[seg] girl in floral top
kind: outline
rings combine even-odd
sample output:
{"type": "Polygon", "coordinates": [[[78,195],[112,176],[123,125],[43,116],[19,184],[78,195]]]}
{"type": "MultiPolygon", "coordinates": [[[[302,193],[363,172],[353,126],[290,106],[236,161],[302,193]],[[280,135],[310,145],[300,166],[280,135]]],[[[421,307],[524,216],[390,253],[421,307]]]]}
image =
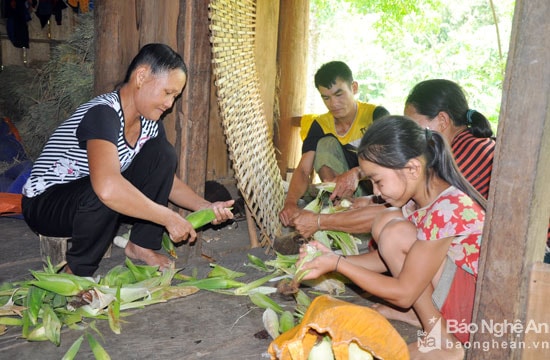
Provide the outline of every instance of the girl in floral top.
{"type": "MultiPolygon", "coordinates": [[[[365,133],[358,151],[359,163],[363,171],[373,183],[374,193],[392,206],[378,216],[373,224],[372,235],[378,246],[377,250],[364,254],[345,257],[336,254],[317,242],[310,243],[322,251],[322,255],[304,265],[308,272],[304,279],[312,279],[331,271],[338,271],[369,293],[382,299],[396,308],[385,316],[421,326],[424,331],[416,342],[409,345],[412,359],[462,359],[464,355],[463,343],[469,340],[469,334],[462,330],[471,322],[479,255],[486,201],[463,176],[457,167],[450,149],[441,134],[421,127],[409,118],[401,116],[388,116],[374,123],[365,133]]],[[[301,250],[302,258],[306,250],[301,250]]]]}

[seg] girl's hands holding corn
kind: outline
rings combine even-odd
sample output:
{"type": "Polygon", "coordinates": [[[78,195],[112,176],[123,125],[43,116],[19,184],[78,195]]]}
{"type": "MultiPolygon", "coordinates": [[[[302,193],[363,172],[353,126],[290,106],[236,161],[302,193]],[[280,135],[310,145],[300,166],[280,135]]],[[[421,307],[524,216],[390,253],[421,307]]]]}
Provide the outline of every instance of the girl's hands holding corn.
{"type": "Polygon", "coordinates": [[[320,242],[316,241],[312,241],[305,244],[300,247],[298,263],[300,267],[300,270],[306,272],[302,279],[303,280],[308,280],[315,279],[324,274],[333,271],[335,269],[339,256],[320,242]],[[310,260],[312,250],[317,252],[314,257],[310,260]]]}

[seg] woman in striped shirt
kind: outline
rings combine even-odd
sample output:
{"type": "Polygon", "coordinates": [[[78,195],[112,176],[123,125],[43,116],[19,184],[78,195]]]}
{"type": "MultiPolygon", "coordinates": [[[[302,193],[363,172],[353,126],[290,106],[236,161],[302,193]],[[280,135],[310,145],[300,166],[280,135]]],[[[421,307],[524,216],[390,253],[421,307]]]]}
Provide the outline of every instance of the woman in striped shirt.
{"type": "Polygon", "coordinates": [[[411,91],[406,99],[404,114],[417,122],[421,126],[441,133],[446,139],[450,145],[457,164],[464,176],[482,196],[488,197],[493,161],[495,142],[491,125],[484,115],[475,110],[470,109],[462,88],[457,84],[449,80],[441,79],[432,79],[418,83],[411,91]]]}
{"type": "Polygon", "coordinates": [[[144,46],[130,64],[124,82],[117,90],[97,97],[78,107],[74,113],[55,130],[34,165],[30,177],[24,187],[22,204],[24,219],[32,230],[45,236],[72,237],[71,246],[66,253],[67,265],[65,271],[82,276],[91,276],[96,271],[105,252],[115,236],[120,221],[124,220],[133,224],[129,241],[125,249],[126,256],[163,269],[172,265],[168,257],[154,251],[161,248],[162,235],[165,230],[174,242],[195,240],[196,234],[191,224],[177,212],[168,207],[168,202],[191,211],[212,207],[216,215],[214,225],[233,217],[229,209],[234,200],[211,203],[197,194],[176,176],[177,156],[173,147],[167,140],[161,118],[170,109],[183,90],[187,79],[187,68],[181,56],[165,44],[149,44],[144,46]]]}

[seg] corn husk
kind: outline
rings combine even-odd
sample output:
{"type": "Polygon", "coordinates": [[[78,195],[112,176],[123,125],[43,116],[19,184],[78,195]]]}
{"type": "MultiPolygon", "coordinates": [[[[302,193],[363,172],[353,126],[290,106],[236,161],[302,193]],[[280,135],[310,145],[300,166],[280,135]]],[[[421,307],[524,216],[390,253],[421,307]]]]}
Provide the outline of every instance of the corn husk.
{"type": "Polygon", "coordinates": [[[264,311],[262,317],[262,321],[265,329],[272,339],[276,338],[280,335],[279,326],[279,318],[276,312],[272,309],[268,307],[264,311]]]}

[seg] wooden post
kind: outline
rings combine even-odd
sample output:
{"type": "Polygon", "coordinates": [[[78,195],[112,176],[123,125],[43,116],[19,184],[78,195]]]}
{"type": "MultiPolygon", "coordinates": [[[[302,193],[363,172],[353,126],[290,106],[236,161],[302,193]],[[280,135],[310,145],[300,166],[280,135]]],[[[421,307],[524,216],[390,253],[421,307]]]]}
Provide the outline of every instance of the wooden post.
{"type": "MultiPolygon", "coordinates": [[[[179,177],[198,194],[203,196],[207,169],[206,165],[207,159],[209,132],[210,102],[212,70],[211,65],[211,50],[209,38],[208,1],[198,0],[192,0],[188,1],[180,0],[181,4],[178,25],[178,50],[183,56],[188,68],[188,75],[187,84],[176,110],[176,117],[175,130],[176,136],[175,147],[180,156],[178,172],[179,177]]],[[[195,256],[200,256],[202,245],[199,240],[193,248],[189,247],[184,257],[195,256]]]]}
{"type": "MultiPolygon", "coordinates": [[[[180,11],[180,1],[168,0],[159,0],[155,1],[136,1],[137,11],[136,25],[139,30],[139,41],[140,47],[149,43],[159,42],[167,44],[177,51],[183,56],[178,50],[178,18],[180,11]]],[[[178,136],[176,129],[176,118],[177,114],[176,110],[179,99],[170,113],[166,114],[163,118],[163,122],[168,140],[174,145],[178,136]]]]}
{"type": "Polygon", "coordinates": [[[185,61],[188,66],[188,81],[177,109],[176,132],[179,136],[176,141],[176,149],[180,153],[179,172],[180,178],[199,194],[203,195],[206,176],[206,156],[208,148],[208,137],[210,106],[211,75],[211,49],[209,40],[208,15],[208,2],[201,0],[193,0],[191,1],[182,1],[181,12],[179,17],[178,32],[178,51],[183,54],[185,61]]]}
{"type": "MultiPolygon", "coordinates": [[[[550,2],[546,0],[517,0],[514,17],[510,51],[508,57],[497,143],[482,247],[480,257],[480,268],[474,312],[474,321],[480,330],[484,322],[500,325],[520,323],[525,329],[530,320],[539,321],[541,319],[527,319],[530,277],[534,263],[543,259],[550,214],[550,193],[547,186],[550,175],[550,47],[549,30],[550,2]]],[[[520,359],[526,350],[512,346],[524,340],[525,331],[514,332],[509,325],[504,335],[498,338],[495,332],[478,330],[471,339],[473,348],[468,352],[467,359],[520,359]],[[487,351],[481,346],[474,346],[487,344],[491,349],[487,351]]],[[[542,359],[548,356],[548,349],[529,350],[539,354],[528,358],[542,359]]]]}
{"type": "Polygon", "coordinates": [[[309,14],[309,0],[281,0],[280,5],[278,64],[280,76],[279,93],[279,102],[280,116],[278,124],[278,130],[274,137],[275,146],[279,151],[279,167],[284,180],[288,168],[295,168],[301,156],[299,129],[291,125],[291,117],[300,116],[304,113],[306,94],[306,83],[313,79],[306,79],[307,69],[309,14]]]}

